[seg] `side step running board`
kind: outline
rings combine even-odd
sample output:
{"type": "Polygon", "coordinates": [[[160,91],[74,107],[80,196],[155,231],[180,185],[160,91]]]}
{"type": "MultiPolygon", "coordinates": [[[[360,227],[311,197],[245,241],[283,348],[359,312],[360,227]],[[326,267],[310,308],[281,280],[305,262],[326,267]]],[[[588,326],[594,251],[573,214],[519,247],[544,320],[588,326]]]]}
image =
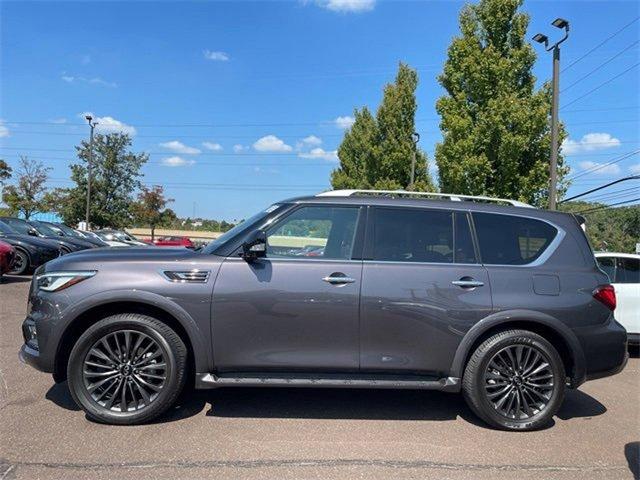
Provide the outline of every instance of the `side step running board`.
{"type": "Polygon", "coordinates": [[[218,375],[210,373],[196,374],[196,389],[206,389],[222,387],[313,387],[336,388],[406,389],[412,389],[435,390],[451,392],[460,392],[460,379],[452,377],[441,378],[409,375],[404,376],[394,375],[329,374],[270,374],[242,373],[218,375]]]}

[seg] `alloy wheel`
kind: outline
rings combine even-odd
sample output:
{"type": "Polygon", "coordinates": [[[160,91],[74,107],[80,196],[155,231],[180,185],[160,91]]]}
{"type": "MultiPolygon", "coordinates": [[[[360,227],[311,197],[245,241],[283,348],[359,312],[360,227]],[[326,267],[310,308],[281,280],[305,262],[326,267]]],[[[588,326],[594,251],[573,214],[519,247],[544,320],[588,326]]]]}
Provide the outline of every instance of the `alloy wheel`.
{"type": "Polygon", "coordinates": [[[139,411],[153,402],[167,383],[167,364],[164,351],[155,339],[142,332],[134,330],[119,330],[107,334],[94,343],[87,353],[83,363],[83,379],[85,388],[95,402],[105,409],[123,413],[139,411]]]}
{"type": "Polygon", "coordinates": [[[516,344],[503,348],[494,355],[488,363],[484,375],[484,388],[486,397],[496,411],[502,416],[509,419],[520,420],[528,419],[541,412],[545,409],[551,400],[555,389],[554,376],[549,358],[539,349],[528,345],[516,344]]]}

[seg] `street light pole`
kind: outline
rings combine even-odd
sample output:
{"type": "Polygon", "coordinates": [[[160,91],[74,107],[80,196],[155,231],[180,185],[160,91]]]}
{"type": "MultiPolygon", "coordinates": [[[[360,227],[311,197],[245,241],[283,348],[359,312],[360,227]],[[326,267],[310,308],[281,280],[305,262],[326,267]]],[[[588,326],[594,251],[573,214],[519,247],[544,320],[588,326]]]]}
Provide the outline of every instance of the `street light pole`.
{"type": "Polygon", "coordinates": [[[90,212],[91,190],[91,177],[92,173],[93,153],[93,145],[94,129],[98,122],[92,122],[93,119],[91,115],[87,115],[86,118],[90,127],[90,132],[89,155],[87,173],[87,191],[86,206],[85,227],[87,231],[90,231],[90,212]]]}
{"type": "Polygon", "coordinates": [[[409,189],[410,191],[413,190],[415,175],[416,158],[417,150],[417,143],[419,142],[420,136],[417,132],[412,133],[412,138],[414,145],[412,157],[411,171],[409,189]]]}
{"type": "Polygon", "coordinates": [[[533,38],[533,40],[544,45],[547,51],[553,51],[552,82],[551,128],[550,180],[549,189],[549,210],[556,210],[557,204],[557,163],[559,147],[559,86],[560,64],[560,44],[564,42],[568,37],[569,29],[569,22],[561,18],[558,18],[551,23],[557,28],[562,28],[565,32],[563,37],[550,47],[548,36],[541,34],[536,34],[533,38]]]}

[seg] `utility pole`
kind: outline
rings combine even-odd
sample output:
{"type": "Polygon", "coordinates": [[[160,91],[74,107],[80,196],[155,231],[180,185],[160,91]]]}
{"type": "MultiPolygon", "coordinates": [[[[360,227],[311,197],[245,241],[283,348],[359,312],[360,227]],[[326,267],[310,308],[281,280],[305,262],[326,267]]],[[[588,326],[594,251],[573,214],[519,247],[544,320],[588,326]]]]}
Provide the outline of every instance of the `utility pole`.
{"type": "Polygon", "coordinates": [[[93,158],[93,145],[94,129],[97,123],[92,121],[93,119],[91,115],[88,115],[84,118],[87,120],[90,127],[90,133],[89,154],[87,174],[87,190],[85,226],[86,230],[90,232],[90,212],[91,190],[91,181],[93,158]]]}
{"type": "Polygon", "coordinates": [[[551,145],[550,168],[549,205],[549,210],[556,210],[557,202],[557,161],[559,146],[558,138],[559,122],[559,85],[560,63],[560,44],[564,42],[568,37],[569,31],[569,22],[563,18],[558,18],[552,22],[553,27],[564,29],[565,32],[563,37],[553,45],[549,46],[549,40],[547,36],[539,33],[534,36],[533,40],[545,46],[546,51],[553,51],[553,57],[552,98],[551,113],[551,145]]]}
{"type": "Polygon", "coordinates": [[[420,135],[416,132],[412,133],[412,138],[414,145],[412,156],[411,171],[409,188],[409,192],[413,190],[415,176],[416,157],[417,153],[417,144],[420,139],[420,135]]]}

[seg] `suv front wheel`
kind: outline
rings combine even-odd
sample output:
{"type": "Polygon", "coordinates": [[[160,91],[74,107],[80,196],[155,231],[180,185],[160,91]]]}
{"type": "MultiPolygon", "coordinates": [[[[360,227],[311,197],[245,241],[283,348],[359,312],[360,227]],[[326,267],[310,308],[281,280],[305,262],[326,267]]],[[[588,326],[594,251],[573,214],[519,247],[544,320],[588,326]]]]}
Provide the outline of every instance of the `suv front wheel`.
{"type": "Polygon", "coordinates": [[[138,314],[118,314],[104,319],[91,326],[77,341],[70,354],[67,377],[70,391],[74,399],[90,418],[98,422],[114,424],[137,424],[147,422],[162,414],[173,404],[184,386],[187,350],[181,338],[167,325],[153,318],[138,314]]]}
{"type": "Polygon", "coordinates": [[[548,424],[561,405],[564,397],[566,377],[563,363],[556,349],[542,336],[526,330],[510,330],[497,333],[486,340],[475,350],[467,364],[463,379],[463,394],[469,406],[479,417],[492,426],[508,430],[535,430],[548,424]]]}

